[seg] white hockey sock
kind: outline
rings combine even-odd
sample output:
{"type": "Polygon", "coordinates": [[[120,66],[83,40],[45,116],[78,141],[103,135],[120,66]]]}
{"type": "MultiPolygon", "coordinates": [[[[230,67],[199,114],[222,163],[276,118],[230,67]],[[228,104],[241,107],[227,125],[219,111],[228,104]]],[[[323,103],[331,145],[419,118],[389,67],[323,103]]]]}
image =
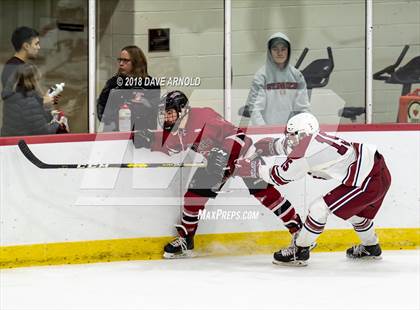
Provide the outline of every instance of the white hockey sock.
{"type": "Polygon", "coordinates": [[[327,219],[329,212],[328,206],[324,202],[323,198],[318,198],[313,202],[309,208],[309,213],[301,230],[298,234],[296,241],[296,245],[303,247],[308,247],[315,242],[319,235],[323,232],[327,219]]]}
{"type": "Polygon", "coordinates": [[[378,238],[375,232],[373,220],[356,216],[353,216],[347,220],[352,224],[354,229],[358,235],[361,240],[362,244],[366,246],[379,244],[378,243],[378,238]]]}
{"type": "Polygon", "coordinates": [[[298,236],[296,240],[296,245],[302,247],[308,247],[315,242],[319,235],[311,231],[304,225],[300,231],[299,230],[298,236]]]}

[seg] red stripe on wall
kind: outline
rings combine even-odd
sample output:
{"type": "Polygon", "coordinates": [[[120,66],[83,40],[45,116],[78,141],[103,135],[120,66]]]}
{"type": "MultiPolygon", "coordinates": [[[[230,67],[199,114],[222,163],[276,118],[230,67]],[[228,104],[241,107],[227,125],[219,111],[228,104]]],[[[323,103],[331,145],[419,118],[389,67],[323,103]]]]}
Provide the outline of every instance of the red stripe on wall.
{"type": "Polygon", "coordinates": [[[17,145],[18,141],[22,139],[26,141],[26,143],[31,144],[52,143],[75,142],[103,141],[118,140],[127,140],[132,138],[133,133],[129,132],[113,132],[111,133],[103,133],[91,134],[87,133],[75,134],[64,134],[48,135],[30,136],[8,137],[4,137],[0,138],[0,146],[11,145],[17,145]]]}
{"type": "MultiPolygon", "coordinates": [[[[17,145],[19,140],[24,139],[29,144],[52,143],[77,142],[102,141],[115,140],[126,140],[132,138],[132,133],[128,132],[112,132],[108,133],[103,133],[91,134],[87,133],[77,134],[63,134],[51,135],[31,136],[9,137],[0,137],[0,146],[13,145],[17,145]]],[[[393,123],[391,124],[354,124],[332,125],[321,125],[321,130],[327,132],[350,132],[389,131],[420,131],[420,124],[407,124],[393,123]]],[[[284,126],[261,126],[259,127],[253,127],[243,128],[242,130],[251,135],[260,134],[276,134],[284,132],[284,126]]]]}

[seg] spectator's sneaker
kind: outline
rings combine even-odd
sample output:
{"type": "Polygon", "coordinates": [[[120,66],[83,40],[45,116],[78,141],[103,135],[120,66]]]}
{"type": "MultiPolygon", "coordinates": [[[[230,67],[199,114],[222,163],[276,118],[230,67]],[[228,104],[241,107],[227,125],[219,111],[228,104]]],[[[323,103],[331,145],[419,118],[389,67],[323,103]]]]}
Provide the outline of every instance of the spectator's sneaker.
{"type": "Polygon", "coordinates": [[[186,258],[193,257],[194,241],[193,236],[188,236],[188,233],[183,225],[175,225],[176,229],[178,230],[179,236],[169,243],[164,247],[164,251],[163,258],[169,259],[178,258],[186,258]]]}
{"type": "Polygon", "coordinates": [[[354,246],[351,248],[347,249],[346,254],[347,258],[358,259],[381,259],[381,252],[382,254],[381,248],[379,244],[368,246],[366,246],[361,244],[359,245],[354,246]]]}
{"type": "Polygon", "coordinates": [[[310,256],[310,247],[301,247],[294,245],[285,248],[280,250],[274,253],[274,259],[273,263],[279,265],[300,266],[307,266],[307,261],[310,256]]]}

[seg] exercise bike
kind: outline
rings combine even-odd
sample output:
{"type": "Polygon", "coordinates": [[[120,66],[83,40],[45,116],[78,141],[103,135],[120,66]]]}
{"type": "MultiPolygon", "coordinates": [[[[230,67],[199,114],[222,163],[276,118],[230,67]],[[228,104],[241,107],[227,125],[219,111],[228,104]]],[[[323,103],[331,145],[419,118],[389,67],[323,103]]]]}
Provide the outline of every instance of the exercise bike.
{"type": "Polygon", "coordinates": [[[389,84],[402,84],[402,89],[399,101],[399,110],[397,118],[397,122],[420,122],[420,87],[412,92],[411,93],[412,85],[420,83],[420,55],[413,58],[405,65],[397,69],[405,56],[409,48],[409,45],[405,45],[397,60],[394,64],[379,71],[373,75],[373,79],[378,80],[382,80],[389,84]]]}
{"type": "MultiPolygon", "coordinates": [[[[402,113],[407,110],[410,117],[410,111],[414,119],[419,119],[418,113],[420,112],[420,89],[416,89],[412,94],[411,92],[412,84],[420,83],[420,55],[413,58],[405,65],[397,69],[397,68],[401,63],[409,48],[409,45],[405,45],[396,62],[393,64],[373,74],[373,79],[384,81],[389,84],[401,84],[402,88],[400,100],[400,107],[397,122],[407,122],[407,113],[402,113]]],[[[357,116],[364,114],[366,111],[365,107],[347,107],[340,110],[339,115],[343,117],[348,118],[355,122],[357,116]]]]}

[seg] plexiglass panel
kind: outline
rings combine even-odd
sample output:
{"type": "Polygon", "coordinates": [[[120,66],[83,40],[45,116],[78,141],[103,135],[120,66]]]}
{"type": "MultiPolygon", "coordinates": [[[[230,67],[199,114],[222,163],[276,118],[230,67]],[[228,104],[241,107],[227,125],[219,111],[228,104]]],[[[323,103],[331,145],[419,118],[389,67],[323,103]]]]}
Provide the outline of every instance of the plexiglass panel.
{"type": "Polygon", "coordinates": [[[420,1],[408,1],[403,3],[399,1],[373,0],[373,7],[373,68],[374,72],[373,91],[373,123],[382,123],[397,122],[404,123],[408,122],[419,123],[420,117],[420,1]]]}
{"type": "Polygon", "coordinates": [[[298,68],[304,75],[311,110],[319,119],[321,123],[334,124],[356,122],[364,122],[364,115],[351,118],[341,116],[345,107],[364,107],[365,85],[365,1],[333,1],[327,0],[287,1],[233,1],[232,31],[233,49],[233,72],[234,102],[232,118],[238,123],[247,124],[284,124],[290,113],[304,110],[306,105],[300,89],[302,83],[296,71],[276,70],[272,62],[267,62],[268,43],[270,36],[280,32],[287,36],[290,40],[289,66],[296,66],[305,49],[309,49],[298,68]],[[262,116],[251,118],[242,117],[238,110],[246,104],[254,107],[262,116]],[[260,88],[260,94],[255,99],[250,88],[260,88]],[[330,55],[326,48],[331,47],[330,55]],[[333,58],[333,70],[331,58],[333,58]]]}
{"type": "MultiPolygon", "coordinates": [[[[62,0],[22,0],[12,1],[0,1],[0,67],[2,72],[5,65],[16,53],[12,45],[11,40],[14,30],[22,26],[30,27],[39,33],[39,52],[24,61],[35,64],[41,75],[39,79],[42,95],[44,95],[47,89],[58,83],[65,83],[65,87],[56,105],[43,104],[49,110],[54,109],[63,111],[68,119],[71,132],[75,133],[82,132],[87,132],[88,127],[87,112],[88,101],[87,94],[88,87],[87,70],[88,55],[87,30],[87,1],[79,0],[72,1],[62,0]]],[[[8,135],[41,134],[45,132],[30,128],[25,131],[7,130],[8,135]]],[[[4,117],[11,119],[10,115],[2,115],[2,122],[4,117]]],[[[4,90],[3,82],[0,89],[4,90]]],[[[9,127],[15,127],[11,123],[9,127]]]]}
{"type": "MultiPolygon", "coordinates": [[[[121,53],[125,47],[135,45],[143,52],[145,58],[141,62],[147,61],[147,75],[153,78],[154,82],[148,83],[130,80],[124,86],[111,85],[112,89],[119,88],[127,89],[134,88],[144,88],[142,92],[150,93],[151,84],[159,81],[161,94],[174,90],[180,90],[186,94],[192,107],[205,107],[210,106],[219,113],[223,114],[223,1],[132,1],[127,0],[118,2],[110,1],[98,1],[98,78],[97,93],[99,98],[111,78],[116,76],[122,69],[116,58],[122,58],[121,53]]],[[[100,124],[99,131],[118,130],[118,126],[100,124]]],[[[126,98],[120,98],[110,104],[119,107],[126,98]]],[[[112,113],[110,122],[117,120],[117,115],[112,113]]],[[[154,102],[151,106],[156,106],[159,102],[154,102]]],[[[156,98],[155,94],[146,97],[156,98]]],[[[137,77],[130,72],[129,76],[137,77]]],[[[97,111],[100,117],[102,111],[97,111]]],[[[149,117],[157,118],[155,114],[149,117]]]]}

